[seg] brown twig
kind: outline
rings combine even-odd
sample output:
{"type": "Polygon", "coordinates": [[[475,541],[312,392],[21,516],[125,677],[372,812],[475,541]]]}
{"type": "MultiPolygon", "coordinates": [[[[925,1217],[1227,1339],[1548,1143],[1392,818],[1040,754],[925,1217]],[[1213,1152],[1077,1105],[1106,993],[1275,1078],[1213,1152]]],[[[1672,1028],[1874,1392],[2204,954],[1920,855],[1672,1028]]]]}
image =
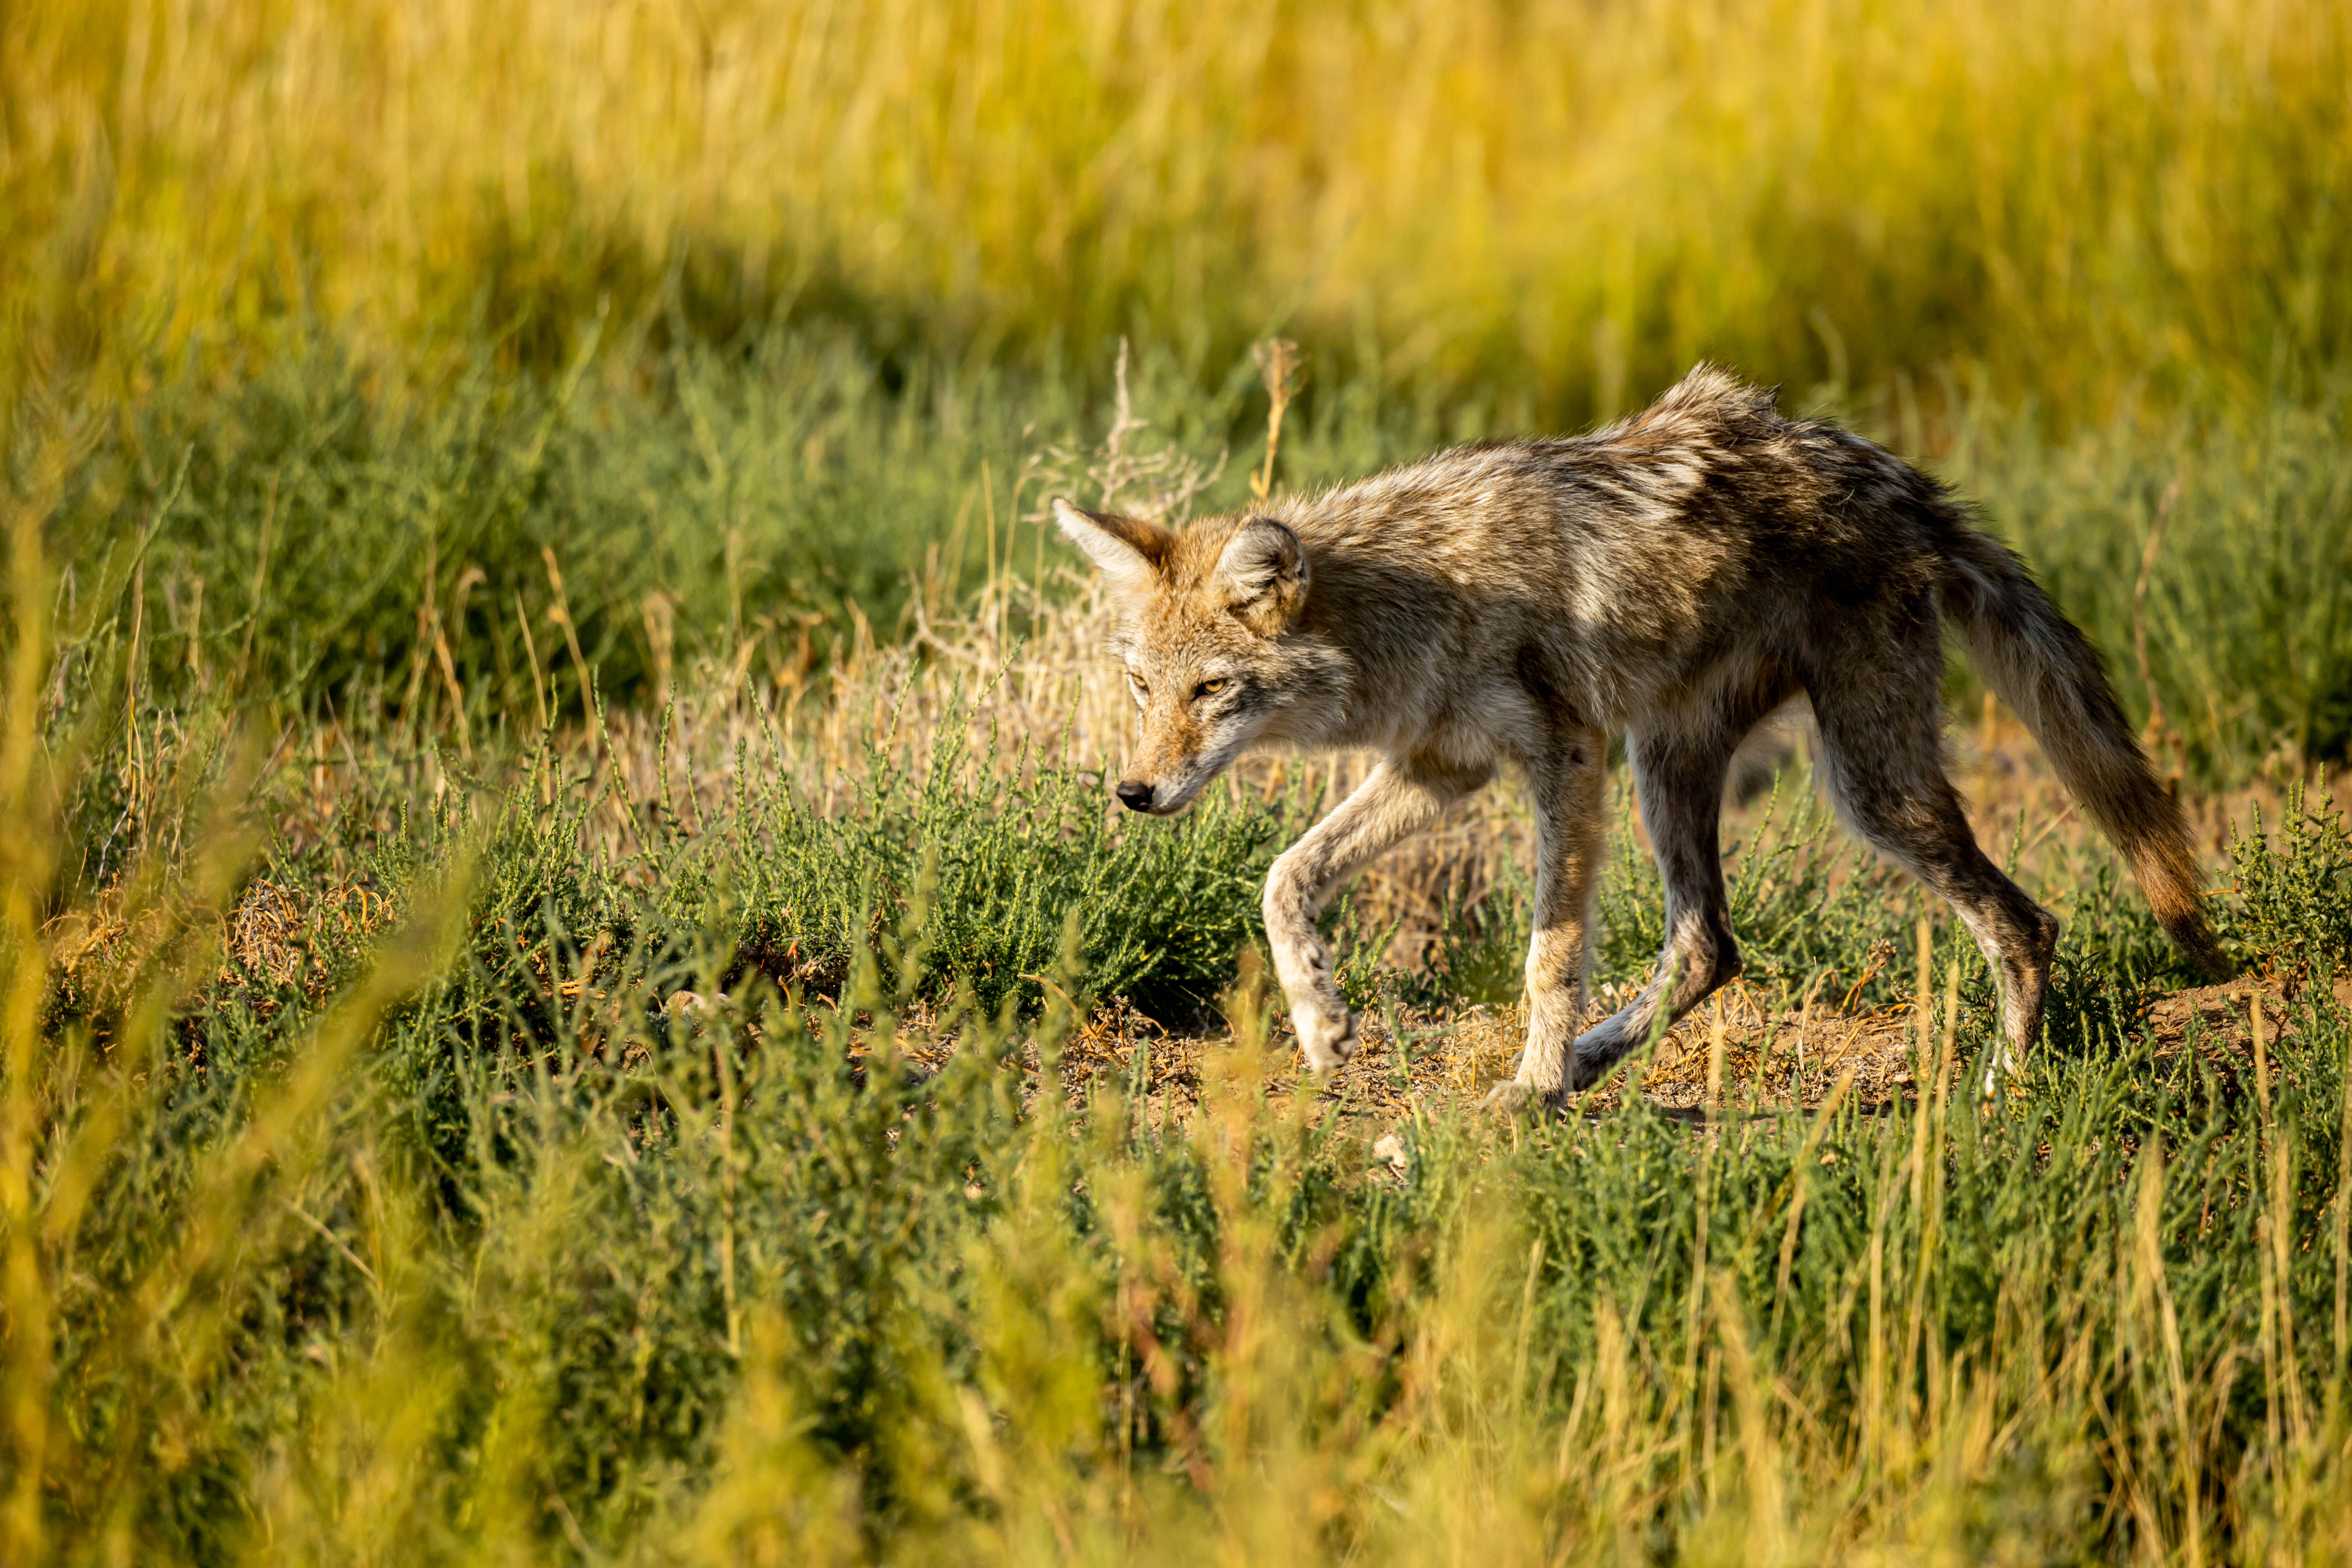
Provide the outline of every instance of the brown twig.
{"type": "Polygon", "coordinates": [[[1267,447],[1262,467],[1249,477],[1253,500],[1264,503],[1271,495],[1284,416],[1303,376],[1305,358],[1294,342],[1278,338],[1254,345],[1251,355],[1258,366],[1269,397],[1267,447]]]}

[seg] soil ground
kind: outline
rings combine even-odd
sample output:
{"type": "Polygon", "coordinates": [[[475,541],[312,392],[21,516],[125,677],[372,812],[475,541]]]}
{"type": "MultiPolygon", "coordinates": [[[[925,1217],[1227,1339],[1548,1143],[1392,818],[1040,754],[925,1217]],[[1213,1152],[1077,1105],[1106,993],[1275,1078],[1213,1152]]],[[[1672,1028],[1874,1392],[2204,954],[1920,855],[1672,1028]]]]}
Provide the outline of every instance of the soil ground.
{"type": "MultiPolygon", "coordinates": [[[[1866,1109],[1916,1096],[1920,1070],[1920,1014],[1909,1004],[1852,1011],[1831,1006],[1775,1012],[1759,988],[1735,982],[1663,1039],[1646,1068],[1631,1068],[1578,1100],[1573,1114],[1595,1118],[1617,1110],[1630,1087],[1660,1113],[1694,1121],[1817,1110],[1850,1072],[1845,1095],[1866,1109]],[[1722,1052],[1715,1089],[1708,1082],[1719,1026],[1722,1052]]],[[[1517,1006],[1480,1006],[1448,1012],[1403,1011],[1365,1021],[1359,1051],[1314,1100],[1371,1137],[1416,1114],[1465,1113],[1514,1067],[1524,1036],[1524,1012],[1517,1006]]],[[[1111,1009],[1090,1020],[1064,1048],[1065,1083],[1076,1091],[1105,1080],[1131,1090],[1140,1071],[1148,1118],[1181,1121],[1198,1106],[1217,1067],[1213,1056],[1240,1049],[1232,1033],[1171,1032],[1132,1010],[1111,1009]]],[[[2168,994],[2153,1004],[2143,1020],[2161,1062],[2190,1050],[2215,1068],[2231,1090],[2243,1084],[2254,1063],[2254,1010],[2259,1005],[2264,1039],[2293,1031],[2307,989],[2278,978],[2242,978],[2168,994]]],[[[1285,1028],[1269,1040],[1272,1060],[1264,1092],[1286,1100],[1298,1089],[1302,1065],[1285,1028]]],[[[2352,975],[2333,982],[2333,1005],[2352,1012],[2352,975]]],[[[1953,1060],[1946,1068],[1957,1079],[1970,1064],[1953,1060]]],[[[1941,1050],[1940,1017],[1928,1049],[1941,1050]]]]}

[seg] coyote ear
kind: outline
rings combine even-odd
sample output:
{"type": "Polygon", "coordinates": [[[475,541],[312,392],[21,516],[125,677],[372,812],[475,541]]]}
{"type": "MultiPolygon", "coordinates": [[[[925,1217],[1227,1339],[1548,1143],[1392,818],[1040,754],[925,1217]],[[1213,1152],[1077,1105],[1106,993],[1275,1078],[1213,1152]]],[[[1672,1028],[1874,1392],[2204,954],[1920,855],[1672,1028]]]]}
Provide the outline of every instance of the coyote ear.
{"type": "Polygon", "coordinates": [[[1156,523],[1116,515],[1086,511],[1057,497],[1052,503],[1053,517],[1065,533],[1094,562],[1117,598],[1138,599],[1158,586],[1174,541],[1173,532],[1156,523]]]}
{"type": "Polygon", "coordinates": [[[1289,528],[1274,520],[1259,517],[1247,519],[1229,540],[1218,562],[1214,577],[1223,592],[1225,603],[1254,632],[1273,637],[1289,626],[1305,603],[1308,568],[1300,541],[1289,528]]]}

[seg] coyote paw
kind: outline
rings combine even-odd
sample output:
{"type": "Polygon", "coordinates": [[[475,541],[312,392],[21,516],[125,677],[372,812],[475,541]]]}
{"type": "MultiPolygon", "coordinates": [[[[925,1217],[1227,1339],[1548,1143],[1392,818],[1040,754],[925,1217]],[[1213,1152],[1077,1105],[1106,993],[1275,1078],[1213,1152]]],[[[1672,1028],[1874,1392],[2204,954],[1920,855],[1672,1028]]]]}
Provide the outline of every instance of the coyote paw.
{"type": "Polygon", "coordinates": [[[1532,1084],[1524,1084],[1518,1079],[1504,1079],[1486,1092],[1487,1097],[1476,1103],[1480,1110],[1488,1110],[1500,1117],[1517,1117],[1521,1114],[1540,1114],[1559,1106],[1559,1096],[1549,1096],[1532,1084]]]}
{"type": "Polygon", "coordinates": [[[1516,1079],[1504,1079],[1495,1084],[1479,1103],[1479,1110],[1507,1116],[1513,1116],[1542,1107],[1542,1095],[1532,1087],[1516,1079]]]}
{"type": "Polygon", "coordinates": [[[1985,1063],[1981,1082],[1982,1097],[1989,1102],[1998,1098],[2004,1089],[2013,1095],[2025,1092],[2028,1087],[2028,1079],[2019,1053],[2005,1040],[1989,1057],[1985,1063]]]}
{"type": "Polygon", "coordinates": [[[1293,1005],[1293,1021],[1309,1071],[1319,1073],[1333,1070],[1353,1057],[1357,1050],[1356,1016],[1342,1005],[1334,1009],[1318,998],[1293,1005]]]}

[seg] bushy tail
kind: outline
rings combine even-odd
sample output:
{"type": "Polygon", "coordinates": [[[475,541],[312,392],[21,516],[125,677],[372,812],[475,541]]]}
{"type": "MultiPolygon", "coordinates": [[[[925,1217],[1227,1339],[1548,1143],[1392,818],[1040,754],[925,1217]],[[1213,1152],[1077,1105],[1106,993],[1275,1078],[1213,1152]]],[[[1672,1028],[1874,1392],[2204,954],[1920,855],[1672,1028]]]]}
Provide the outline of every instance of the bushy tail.
{"type": "Polygon", "coordinates": [[[2205,921],[2200,902],[2200,879],[2180,805],[2158,784],[2116,699],[2095,650],[2079,629],[2061,614],[2019,560],[2000,543],[1966,523],[1956,523],[1946,542],[1948,552],[1940,598],[1986,679],[2032,731],[2063,784],[2126,857],[2159,921],[2183,952],[2218,976],[2229,973],[2228,962],[2205,921]]]}

